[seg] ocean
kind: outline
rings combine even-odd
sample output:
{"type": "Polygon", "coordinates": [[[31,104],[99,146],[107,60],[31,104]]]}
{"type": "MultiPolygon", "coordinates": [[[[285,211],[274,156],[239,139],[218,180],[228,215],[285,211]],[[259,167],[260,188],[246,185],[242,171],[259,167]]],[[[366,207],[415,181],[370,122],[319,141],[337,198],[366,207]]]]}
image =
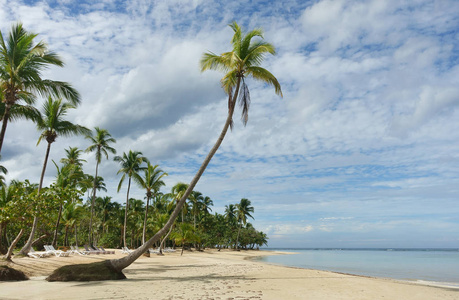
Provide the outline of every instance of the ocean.
{"type": "Polygon", "coordinates": [[[286,252],[297,253],[295,254],[266,256],[257,258],[258,260],[269,263],[309,269],[313,269],[360,275],[375,277],[391,278],[400,280],[419,281],[427,281],[444,284],[450,286],[459,287],[459,249],[297,249],[267,248],[263,250],[276,250],[286,252]]]}

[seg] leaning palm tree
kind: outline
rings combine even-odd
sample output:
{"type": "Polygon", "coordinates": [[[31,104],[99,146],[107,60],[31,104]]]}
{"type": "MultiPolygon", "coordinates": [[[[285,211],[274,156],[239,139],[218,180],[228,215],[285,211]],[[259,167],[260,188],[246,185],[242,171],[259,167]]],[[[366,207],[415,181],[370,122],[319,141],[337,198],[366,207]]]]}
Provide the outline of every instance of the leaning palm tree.
{"type": "Polygon", "coordinates": [[[145,170],[144,171],[144,177],[134,177],[135,181],[137,182],[140,187],[146,190],[146,197],[147,199],[145,211],[145,215],[143,225],[142,239],[142,243],[145,243],[146,228],[149,205],[150,199],[156,195],[159,191],[161,187],[165,185],[164,181],[161,179],[165,176],[169,176],[167,173],[160,169],[158,165],[153,166],[149,161],[145,170]]]}
{"type": "Polygon", "coordinates": [[[233,22],[230,26],[235,32],[231,41],[232,47],[232,51],[224,53],[219,56],[213,53],[205,53],[201,61],[201,70],[222,70],[226,73],[221,81],[223,87],[228,96],[228,114],[223,128],[215,144],[210,151],[175,208],[168,221],[161,230],[160,230],[144,244],[127,256],[120,259],[116,259],[110,260],[108,264],[110,268],[120,274],[122,270],[131,264],[166,233],[174,223],[188,197],[193,190],[206,168],[212,158],[220,146],[232,122],[234,112],[238,96],[242,105],[242,117],[245,124],[247,120],[249,105],[249,95],[247,87],[244,80],[245,77],[252,77],[274,87],[275,91],[278,95],[282,96],[281,88],[276,78],[268,71],[260,66],[264,57],[268,54],[275,54],[275,47],[263,40],[262,29],[255,29],[245,34],[237,23],[233,22]],[[239,97],[239,90],[243,81],[243,90],[242,97],[239,97]],[[254,38],[259,38],[253,42],[254,38]]]}
{"type": "MultiPolygon", "coordinates": [[[[54,143],[58,136],[62,136],[66,137],[74,135],[84,135],[90,132],[87,128],[70,122],[64,119],[70,109],[75,109],[74,105],[68,102],[62,102],[62,99],[53,100],[50,96],[43,106],[43,111],[37,120],[37,129],[41,131],[41,134],[38,140],[37,145],[44,139],[47,141],[47,148],[40,178],[38,189],[38,195],[42,187],[47,164],[52,143],[54,143]]],[[[27,242],[20,251],[21,254],[26,255],[30,250],[34,236],[38,223],[38,215],[34,215],[34,220],[29,238],[27,242]]]]}
{"type": "Polygon", "coordinates": [[[141,180],[141,176],[138,173],[146,168],[140,166],[144,162],[148,163],[148,159],[145,157],[143,157],[141,152],[135,151],[134,152],[130,150],[128,154],[124,153],[122,157],[120,156],[114,156],[114,161],[119,162],[121,167],[117,173],[118,174],[123,173],[119,183],[117,191],[119,192],[127,174],[128,178],[128,184],[126,202],[125,211],[125,215],[123,231],[123,244],[126,248],[126,235],[127,215],[129,208],[129,195],[132,177],[134,177],[134,180],[138,182],[141,180]]]}
{"type": "Polygon", "coordinates": [[[109,145],[112,143],[116,143],[115,139],[111,137],[110,133],[106,129],[102,129],[98,127],[95,127],[95,135],[89,134],[85,137],[93,143],[84,152],[96,152],[96,170],[94,179],[93,190],[91,201],[91,214],[89,230],[89,243],[92,244],[93,242],[93,232],[92,228],[94,211],[94,203],[96,196],[96,181],[98,177],[98,167],[101,161],[103,154],[108,160],[108,153],[116,154],[116,150],[109,145]]]}
{"type": "Polygon", "coordinates": [[[34,45],[34,38],[38,35],[26,31],[20,22],[12,26],[9,37],[5,40],[0,30],[0,92],[4,106],[2,114],[2,126],[0,132],[0,153],[1,151],[8,122],[16,117],[34,118],[35,112],[31,106],[35,102],[36,94],[43,96],[53,96],[67,99],[76,105],[80,102],[80,94],[66,82],[55,81],[46,79],[42,79],[42,72],[50,66],[56,66],[63,67],[64,63],[56,53],[49,51],[46,43],[41,41],[34,45]],[[27,105],[22,106],[19,102],[23,102],[27,105]]]}
{"type": "Polygon", "coordinates": [[[236,246],[237,250],[239,247],[238,242],[239,244],[239,237],[242,226],[247,224],[247,217],[252,217],[250,218],[254,219],[252,215],[250,213],[254,213],[254,208],[255,207],[251,206],[251,201],[245,198],[242,198],[239,204],[237,204],[237,219],[240,225],[238,231],[236,242],[236,246]]]}

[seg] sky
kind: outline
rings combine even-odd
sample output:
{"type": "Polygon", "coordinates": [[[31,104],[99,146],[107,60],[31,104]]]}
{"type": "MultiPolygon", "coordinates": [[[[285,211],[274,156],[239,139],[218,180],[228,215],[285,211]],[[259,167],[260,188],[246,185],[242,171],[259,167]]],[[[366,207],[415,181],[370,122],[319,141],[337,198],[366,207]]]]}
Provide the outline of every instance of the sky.
{"type": "MultiPolygon", "coordinates": [[[[82,95],[81,105],[68,116],[69,120],[89,128],[106,128],[118,142],[114,145],[119,155],[130,150],[138,151],[167,172],[165,192],[178,182],[189,182],[219,135],[226,118],[227,100],[220,86],[221,73],[213,71],[200,72],[199,62],[203,53],[210,51],[219,54],[231,50],[232,29],[227,25],[236,20],[245,30],[263,27],[265,40],[276,46],[277,54],[266,58],[262,65],[274,74],[282,86],[283,99],[276,95],[273,88],[251,79],[247,80],[252,101],[246,128],[239,120],[240,110],[236,110],[235,123],[195,189],[214,200],[213,212],[223,213],[226,206],[248,197],[255,209],[253,225],[269,235],[269,247],[424,247],[459,248],[459,2],[454,0],[282,1],[236,1],[184,0],[81,1],[71,0],[37,1],[0,0],[0,29],[4,36],[15,22],[21,21],[27,30],[39,34],[36,39],[46,41],[50,49],[58,53],[66,63],[65,68],[51,68],[42,74],[44,78],[70,82],[82,95]]],[[[2,152],[2,163],[9,171],[7,178],[38,182],[46,148],[45,142],[36,145],[39,133],[31,122],[17,121],[9,124],[2,152]]],[[[112,156],[100,164],[99,174],[104,178],[112,200],[124,203],[127,184],[117,193],[119,167],[112,156]]],[[[58,162],[70,146],[86,149],[90,142],[82,137],[60,138],[52,145],[50,158],[58,162]]],[[[84,172],[95,173],[94,153],[84,154],[84,172]]],[[[52,183],[56,173],[55,167],[49,163],[44,185],[52,183]]],[[[131,196],[143,200],[145,191],[133,186],[131,196]]]]}

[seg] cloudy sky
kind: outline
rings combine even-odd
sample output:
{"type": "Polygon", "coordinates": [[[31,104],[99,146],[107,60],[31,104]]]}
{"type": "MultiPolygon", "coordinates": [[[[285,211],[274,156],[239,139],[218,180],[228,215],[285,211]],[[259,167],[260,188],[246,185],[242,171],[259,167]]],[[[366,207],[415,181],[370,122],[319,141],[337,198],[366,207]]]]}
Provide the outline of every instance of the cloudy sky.
{"type": "MultiPolygon", "coordinates": [[[[5,36],[14,22],[21,21],[27,30],[37,33],[66,63],[65,68],[50,68],[43,77],[69,82],[81,92],[83,102],[68,118],[89,128],[106,128],[118,140],[115,147],[120,155],[130,150],[139,151],[168,173],[166,192],[178,181],[189,182],[218,136],[226,117],[226,100],[219,83],[222,74],[212,71],[201,73],[198,64],[203,52],[221,53],[229,50],[232,31],[227,25],[235,20],[246,29],[263,27],[265,39],[276,46],[277,55],[266,59],[263,65],[279,79],[285,97],[279,98],[270,87],[248,79],[252,102],[246,127],[235,117],[235,128],[227,136],[196,188],[214,200],[214,211],[223,213],[225,205],[249,198],[255,208],[253,226],[269,234],[269,247],[459,247],[459,2],[454,0],[292,1],[269,1],[255,0],[248,3],[202,0],[151,1],[147,0],[117,1],[56,0],[42,1],[0,0],[0,29],[5,36]]],[[[44,142],[37,146],[38,133],[32,123],[18,121],[9,125],[2,154],[2,164],[9,169],[8,179],[28,179],[38,182],[46,147],[44,142]]],[[[100,175],[104,177],[113,200],[124,203],[126,188],[116,193],[118,165],[111,158],[101,163],[100,175]]],[[[58,161],[69,146],[85,149],[89,144],[84,138],[59,138],[52,146],[50,158],[58,161]]],[[[85,172],[92,174],[96,169],[93,154],[85,154],[85,172]]],[[[46,185],[53,180],[55,172],[52,163],[47,170],[46,185]]],[[[143,200],[143,191],[134,187],[131,195],[143,200]]]]}

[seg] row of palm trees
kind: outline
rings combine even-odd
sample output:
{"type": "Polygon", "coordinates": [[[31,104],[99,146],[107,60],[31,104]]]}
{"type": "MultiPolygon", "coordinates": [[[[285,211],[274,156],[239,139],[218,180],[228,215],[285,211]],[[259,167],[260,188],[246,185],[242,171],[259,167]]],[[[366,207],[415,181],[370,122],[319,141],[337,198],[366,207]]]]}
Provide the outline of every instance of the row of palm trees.
{"type": "MultiPolygon", "coordinates": [[[[166,223],[155,234],[133,253],[127,257],[116,260],[110,260],[109,264],[112,269],[119,272],[128,266],[150,247],[161,239],[165,234],[169,235],[177,218],[181,213],[183,221],[186,215],[182,210],[203,173],[220,146],[229,128],[233,128],[233,116],[238,98],[242,111],[242,120],[245,126],[247,122],[250,99],[250,94],[245,79],[251,77],[274,87],[276,94],[282,96],[280,84],[270,72],[259,66],[267,54],[275,55],[275,49],[271,44],[263,40],[263,32],[259,28],[245,33],[237,23],[233,22],[230,26],[234,32],[231,42],[232,50],[219,55],[209,52],[204,54],[200,63],[202,71],[211,70],[218,70],[226,72],[220,83],[228,97],[228,114],[222,130],[215,144],[209,152],[198,171],[182,194],[176,198],[176,204],[166,223]]],[[[62,101],[54,106],[63,106],[62,98],[69,102],[65,107],[76,106],[80,101],[80,94],[67,83],[45,79],[41,78],[41,72],[49,66],[63,66],[62,60],[53,52],[48,50],[47,45],[42,42],[34,44],[33,40],[37,35],[25,31],[20,23],[12,26],[10,34],[5,41],[0,31],[0,111],[2,122],[2,127],[0,133],[0,156],[8,122],[18,118],[26,118],[38,122],[38,114],[34,106],[37,96],[48,98],[48,103],[62,101]]],[[[38,223],[38,213],[44,211],[41,207],[53,206],[45,201],[53,196],[52,189],[41,192],[43,178],[49,153],[47,152],[39,186],[34,196],[27,195],[22,197],[43,206],[35,205],[32,213],[34,220],[28,241],[21,250],[21,254],[26,254],[30,249],[38,223]],[[51,194],[46,197],[42,196],[45,192],[51,194]]],[[[64,130],[60,132],[51,130],[48,135],[42,135],[48,142],[48,148],[59,134],[66,135],[88,133],[88,129],[74,124],[79,128],[73,132],[64,130]]],[[[128,177],[128,190],[123,228],[125,234],[131,180],[136,178],[123,170],[123,178],[128,177]]],[[[98,166],[100,158],[96,164],[96,175],[93,180],[91,203],[91,216],[93,216],[98,166]]],[[[130,153],[117,159],[121,166],[130,153]]],[[[73,189],[65,187],[68,191],[73,189]]],[[[45,132],[45,127],[40,127],[45,132]]]]}
{"type": "MultiPolygon", "coordinates": [[[[112,202],[110,196],[96,197],[92,211],[90,198],[83,204],[83,195],[90,190],[92,179],[89,175],[82,173],[79,164],[81,160],[74,164],[70,163],[73,159],[69,155],[61,160],[63,166],[55,166],[59,170],[51,187],[44,187],[38,198],[38,185],[25,182],[13,181],[10,185],[0,188],[0,249],[6,253],[6,245],[10,244],[12,237],[31,223],[33,216],[31,212],[37,210],[41,219],[40,225],[37,230],[42,238],[37,241],[35,245],[46,244],[67,245],[86,243],[91,235],[95,243],[110,247],[118,247],[122,245],[136,247],[144,243],[145,237],[152,234],[163,226],[176,206],[177,195],[183,192],[183,188],[187,184],[177,183],[168,194],[160,192],[158,188],[165,185],[160,176],[167,174],[159,170],[158,166],[153,167],[149,164],[137,185],[145,190],[146,206],[141,199],[130,198],[124,206],[117,202],[112,202]],[[157,171],[156,182],[152,189],[141,186],[153,169],[157,171]],[[88,224],[94,227],[90,230],[88,224]],[[151,206],[147,209],[151,201],[151,206]]],[[[242,248],[260,246],[267,243],[266,235],[255,230],[247,221],[247,217],[251,217],[254,210],[249,200],[241,199],[240,203],[226,206],[224,215],[211,214],[213,202],[210,198],[197,191],[193,191],[182,211],[181,215],[171,231],[158,245],[168,243],[170,245],[179,244],[185,247],[193,247],[200,249],[205,247],[242,248]]],[[[82,153],[75,148],[68,148],[67,154],[82,153]]],[[[104,180],[100,178],[100,189],[105,190],[104,180]]]]}

